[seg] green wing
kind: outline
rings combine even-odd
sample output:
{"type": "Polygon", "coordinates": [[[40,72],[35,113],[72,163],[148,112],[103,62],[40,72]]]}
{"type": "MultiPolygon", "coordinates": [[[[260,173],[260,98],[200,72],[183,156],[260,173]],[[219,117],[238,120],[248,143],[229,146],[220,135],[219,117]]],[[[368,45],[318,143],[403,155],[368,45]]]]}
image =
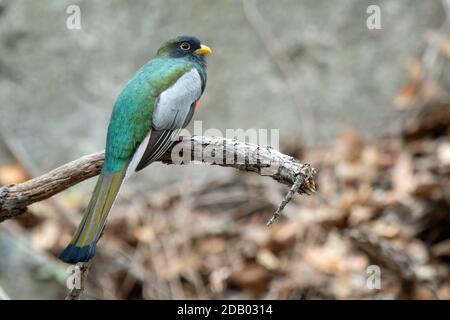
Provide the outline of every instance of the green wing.
{"type": "Polygon", "coordinates": [[[132,157],[138,146],[150,130],[152,126],[152,116],[155,104],[160,93],[171,86],[186,72],[193,68],[193,65],[176,59],[153,59],[140,69],[127,84],[119,96],[115,104],[108,129],[104,170],[107,172],[115,172],[123,169],[132,157]]]}

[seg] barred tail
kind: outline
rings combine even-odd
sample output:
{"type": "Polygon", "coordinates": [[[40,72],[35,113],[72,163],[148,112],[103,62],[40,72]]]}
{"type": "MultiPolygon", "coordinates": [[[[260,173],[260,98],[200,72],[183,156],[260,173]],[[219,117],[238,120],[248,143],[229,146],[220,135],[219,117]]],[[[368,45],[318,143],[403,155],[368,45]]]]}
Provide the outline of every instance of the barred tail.
{"type": "Polygon", "coordinates": [[[105,225],[108,214],[111,209],[125,177],[127,166],[120,171],[116,172],[102,172],[99,177],[92,196],[83,218],[70,244],[62,252],[59,257],[63,262],[70,263],[85,262],[89,260],[94,256],[97,242],[105,225]]]}

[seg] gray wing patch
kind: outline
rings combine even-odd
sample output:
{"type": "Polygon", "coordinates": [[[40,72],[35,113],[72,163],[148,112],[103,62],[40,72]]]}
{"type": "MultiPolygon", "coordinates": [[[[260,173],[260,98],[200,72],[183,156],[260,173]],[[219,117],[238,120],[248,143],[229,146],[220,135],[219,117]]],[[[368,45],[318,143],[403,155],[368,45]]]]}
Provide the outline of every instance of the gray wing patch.
{"type": "Polygon", "coordinates": [[[198,71],[194,69],[182,75],[172,87],[161,93],[157,100],[152,120],[153,128],[146,148],[135,170],[139,171],[154,161],[158,160],[172,145],[177,138],[182,128],[186,127],[192,118],[195,110],[195,101],[199,99],[201,95],[201,79],[198,71]]]}
{"type": "Polygon", "coordinates": [[[186,73],[175,82],[175,84],[160,94],[157,100],[152,120],[153,128],[157,130],[165,130],[179,128],[183,126],[190,110],[190,106],[201,97],[201,79],[197,69],[193,69],[186,73]]]}
{"type": "Polygon", "coordinates": [[[185,119],[185,121],[182,127],[185,128],[190,122],[192,118],[195,111],[195,102],[190,106],[189,111],[185,119]]]}
{"type": "Polygon", "coordinates": [[[163,131],[152,131],[149,142],[148,143],[147,148],[142,156],[142,157],[135,169],[136,172],[141,170],[148,165],[159,158],[156,157],[162,152],[167,150],[163,150],[163,146],[167,143],[173,142],[171,137],[174,130],[165,130],[163,131]]]}

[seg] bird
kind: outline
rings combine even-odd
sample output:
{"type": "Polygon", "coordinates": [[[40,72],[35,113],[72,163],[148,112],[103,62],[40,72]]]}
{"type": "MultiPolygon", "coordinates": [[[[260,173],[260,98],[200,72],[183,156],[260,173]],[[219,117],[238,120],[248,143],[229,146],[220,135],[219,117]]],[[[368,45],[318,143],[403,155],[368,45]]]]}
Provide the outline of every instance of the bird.
{"type": "Polygon", "coordinates": [[[60,260],[67,263],[87,262],[95,255],[97,243],[104,230],[107,217],[126,178],[134,172],[138,172],[160,158],[171,146],[181,130],[189,124],[204,92],[207,80],[207,55],[211,54],[211,49],[194,36],[182,35],[168,40],[157,50],[156,55],[140,68],[126,84],[116,100],[110,119],[107,132],[104,163],[89,203],[82,219],[70,243],[59,255],[60,260]]]}

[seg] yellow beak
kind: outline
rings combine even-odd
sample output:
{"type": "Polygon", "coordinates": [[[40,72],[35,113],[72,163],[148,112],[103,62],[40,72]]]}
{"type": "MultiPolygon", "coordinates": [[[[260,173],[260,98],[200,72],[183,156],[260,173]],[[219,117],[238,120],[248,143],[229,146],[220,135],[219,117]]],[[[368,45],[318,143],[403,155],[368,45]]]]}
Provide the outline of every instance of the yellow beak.
{"type": "Polygon", "coordinates": [[[212,51],[209,47],[205,45],[201,45],[201,47],[193,52],[196,54],[198,54],[207,55],[212,53],[212,51]]]}

